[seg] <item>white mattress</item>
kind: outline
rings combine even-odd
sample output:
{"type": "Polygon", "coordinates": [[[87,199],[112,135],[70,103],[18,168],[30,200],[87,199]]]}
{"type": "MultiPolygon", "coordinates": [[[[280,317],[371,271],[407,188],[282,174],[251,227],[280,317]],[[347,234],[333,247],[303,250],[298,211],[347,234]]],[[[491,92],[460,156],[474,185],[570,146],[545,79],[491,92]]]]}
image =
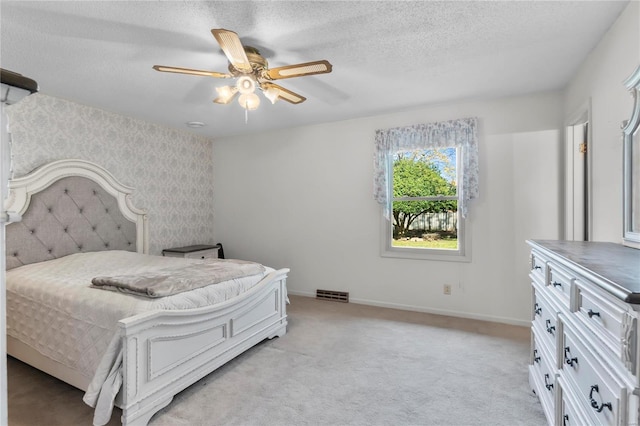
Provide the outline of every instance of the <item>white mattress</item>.
{"type": "Polygon", "coordinates": [[[92,288],[90,284],[93,277],[104,275],[127,275],[156,269],[186,262],[197,263],[203,260],[154,256],[122,251],[105,251],[101,252],[80,253],[53,260],[18,267],[7,272],[7,334],[30,346],[42,354],[78,372],[93,381],[84,400],[91,405],[95,405],[98,394],[114,364],[119,348],[115,346],[118,320],[146,311],[161,309],[186,309],[207,306],[228,300],[248,290],[274,269],[267,268],[264,274],[227,281],[162,298],[152,299],[92,288]]]}

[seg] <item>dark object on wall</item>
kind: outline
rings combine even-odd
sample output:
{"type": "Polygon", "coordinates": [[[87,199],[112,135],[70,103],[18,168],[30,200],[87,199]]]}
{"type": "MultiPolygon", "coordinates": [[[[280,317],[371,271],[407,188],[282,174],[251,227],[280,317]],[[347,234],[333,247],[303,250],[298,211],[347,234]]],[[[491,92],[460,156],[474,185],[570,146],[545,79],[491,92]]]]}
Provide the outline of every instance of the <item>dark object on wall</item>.
{"type": "Polygon", "coordinates": [[[218,243],[214,246],[218,247],[218,258],[223,259],[225,258],[224,253],[223,247],[221,243],[218,243]]]}
{"type": "Polygon", "coordinates": [[[316,294],[317,299],[325,300],[342,302],[347,303],[349,302],[349,294],[348,292],[328,290],[317,289],[316,294]]]}

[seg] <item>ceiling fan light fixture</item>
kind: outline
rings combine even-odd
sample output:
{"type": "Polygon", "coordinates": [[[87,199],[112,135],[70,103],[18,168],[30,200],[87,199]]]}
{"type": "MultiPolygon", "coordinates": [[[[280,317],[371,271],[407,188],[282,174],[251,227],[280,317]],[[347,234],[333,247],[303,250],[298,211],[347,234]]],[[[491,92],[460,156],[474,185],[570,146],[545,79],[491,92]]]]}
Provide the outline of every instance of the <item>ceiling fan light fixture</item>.
{"type": "Polygon", "coordinates": [[[257,109],[260,103],[260,98],[254,93],[247,94],[242,94],[238,99],[239,104],[244,108],[249,111],[257,109]]]}
{"type": "Polygon", "coordinates": [[[244,95],[250,94],[254,92],[256,87],[256,83],[251,77],[247,76],[241,76],[237,81],[236,86],[239,92],[244,95]]]}
{"type": "Polygon", "coordinates": [[[230,102],[238,91],[237,87],[227,86],[220,87],[215,88],[219,96],[213,102],[221,104],[226,104],[230,102]]]}
{"type": "Polygon", "coordinates": [[[276,88],[272,87],[268,87],[267,89],[263,91],[264,94],[267,99],[273,104],[279,99],[279,95],[280,91],[276,88]]]}

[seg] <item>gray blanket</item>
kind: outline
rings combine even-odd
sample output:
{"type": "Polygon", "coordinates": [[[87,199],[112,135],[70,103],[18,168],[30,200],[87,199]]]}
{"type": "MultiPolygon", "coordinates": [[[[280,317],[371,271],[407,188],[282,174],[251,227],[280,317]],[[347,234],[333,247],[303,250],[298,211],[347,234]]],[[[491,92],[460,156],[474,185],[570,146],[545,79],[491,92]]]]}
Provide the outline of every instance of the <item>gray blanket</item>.
{"type": "Polygon", "coordinates": [[[92,279],[92,287],[107,290],[124,292],[152,298],[164,297],[178,293],[237,278],[265,273],[264,265],[246,261],[229,259],[223,260],[218,259],[206,261],[202,263],[192,263],[183,266],[159,269],[155,271],[132,275],[125,275],[105,277],[96,277],[92,279]]]}

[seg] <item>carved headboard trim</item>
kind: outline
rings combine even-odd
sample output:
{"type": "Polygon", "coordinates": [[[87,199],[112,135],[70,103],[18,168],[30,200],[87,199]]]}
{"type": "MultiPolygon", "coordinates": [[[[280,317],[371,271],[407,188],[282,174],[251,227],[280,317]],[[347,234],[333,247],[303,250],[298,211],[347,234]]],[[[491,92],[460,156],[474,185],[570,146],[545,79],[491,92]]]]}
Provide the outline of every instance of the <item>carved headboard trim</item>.
{"type": "Polygon", "coordinates": [[[149,253],[149,242],[147,216],[146,211],[135,207],[131,199],[133,188],[121,184],[110,172],[98,165],[88,161],[76,159],[68,159],[51,162],[38,168],[27,175],[11,180],[9,184],[9,195],[5,204],[6,211],[19,214],[21,216],[26,212],[30,204],[32,195],[44,190],[57,181],[66,177],[84,177],[96,183],[108,193],[116,199],[119,210],[126,219],[134,223],[136,228],[136,251],[142,253],[149,253]]]}

